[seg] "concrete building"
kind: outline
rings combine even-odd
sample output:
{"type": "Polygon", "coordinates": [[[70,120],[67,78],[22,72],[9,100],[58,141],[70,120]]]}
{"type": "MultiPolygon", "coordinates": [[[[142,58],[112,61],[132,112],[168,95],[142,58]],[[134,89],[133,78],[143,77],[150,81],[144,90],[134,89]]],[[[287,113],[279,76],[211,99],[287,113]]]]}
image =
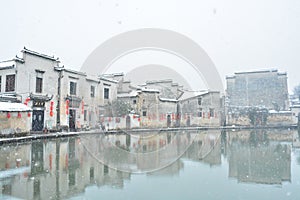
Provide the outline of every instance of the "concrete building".
{"type": "Polygon", "coordinates": [[[281,73],[276,69],[270,69],[272,70],[267,70],[244,72],[237,72],[232,76],[226,76],[227,90],[227,99],[229,107],[264,107],[268,109],[281,110],[288,110],[289,108],[288,94],[287,79],[287,73],[281,73]]]}

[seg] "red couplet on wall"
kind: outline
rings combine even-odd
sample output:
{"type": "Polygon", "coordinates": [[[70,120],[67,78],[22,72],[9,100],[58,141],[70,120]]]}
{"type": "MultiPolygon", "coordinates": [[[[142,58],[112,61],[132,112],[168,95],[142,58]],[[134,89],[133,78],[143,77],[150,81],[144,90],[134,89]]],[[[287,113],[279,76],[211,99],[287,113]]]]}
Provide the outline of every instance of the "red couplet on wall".
{"type": "Polygon", "coordinates": [[[66,113],[68,116],[69,112],[69,100],[66,100],[66,113]]]}

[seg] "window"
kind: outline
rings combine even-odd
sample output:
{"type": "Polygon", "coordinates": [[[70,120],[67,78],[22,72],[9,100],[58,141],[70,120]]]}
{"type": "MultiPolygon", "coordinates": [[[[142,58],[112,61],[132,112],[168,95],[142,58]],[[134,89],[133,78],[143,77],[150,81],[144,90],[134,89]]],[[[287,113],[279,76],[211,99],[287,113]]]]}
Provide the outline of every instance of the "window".
{"type": "Polygon", "coordinates": [[[75,82],[70,82],[70,95],[76,95],[76,91],[77,83],[75,82]]]}
{"type": "Polygon", "coordinates": [[[133,104],[136,104],[136,100],[133,100],[133,104]]]}
{"type": "Polygon", "coordinates": [[[198,100],[198,105],[201,105],[202,103],[202,97],[199,97],[198,100]]]}
{"type": "Polygon", "coordinates": [[[91,94],[90,92],[91,97],[95,97],[95,86],[91,86],[91,94]]]}
{"type": "Polygon", "coordinates": [[[109,99],[109,88],[104,88],[104,99],[109,99]]]}
{"type": "Polygon", "coordinates": [[[214,109],[212,108],[209,109],[210,117],[214,117],[214,109]]]}
{"type": "Polygon", "coordinates": [[[15,76],[14,74],[12,75],[7,75],[6,78],[6,86],[5,91],[7,92],[11,92],[15,91],[15,76]]]}
{"type": "Polygon", "coordinates": [[[2,78],[1,80],[2,76],[0,76],[0,91],[1,93],[1,88],[2,78]]]}
{"type": "Polygon", "coordinates": [[[106,165],[105,164],[103,169],[104,175],[108,174],[109,170],[108,166],[106,165]]]}
{"type": "Polygon", "coordinates": [[[147,112],[145,111],[144,110],[142,114],[144,115],[142,116],[147,116],[147,112]]]}
{"type": "Polygon", "coordinates": [[[43,79],[38,77],[36,79],[36,93],[42,93],[43,81],[43,79]]]}

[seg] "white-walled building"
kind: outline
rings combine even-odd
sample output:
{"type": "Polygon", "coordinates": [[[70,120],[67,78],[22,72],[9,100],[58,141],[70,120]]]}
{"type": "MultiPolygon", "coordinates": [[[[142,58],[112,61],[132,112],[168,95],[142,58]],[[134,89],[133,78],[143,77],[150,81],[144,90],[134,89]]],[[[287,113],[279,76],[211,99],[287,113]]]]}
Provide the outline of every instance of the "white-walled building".
{"type": "Polygon", "coordinates": [[[11,60],[0,62],[0,101],[24,103],[32,108],[31,123],[31,131],[38,131],[67,129],[75,130],[90,127],[96,127],[99,123],[101,112],[105,106],[117,98],[117,93],[118,81],[107,78],[97,75],[88,75],[82,72],[71,70],[59,65],[60,63],[59,59],[54,57],[39,53],[28,49],[24,47],[21,58],[17,57],[11,60]]]}
{"type": "Polygon", "coordinates": [[[56,113],[57,97],[56,93],[58,86],[58,73],[54,70],[59,64],[59,59],[33,51],[29,50],[24,47],[22,51],[22,58],[17,57],[8,61],[1,62],[0,67],[0,82],[1,88],[0,92],[2,99],[12,102],[21,102],[26,104],[33,109],[31,130],[36,131],[42,131],[45,127],[50,129],[56,126],[56,113]]]}

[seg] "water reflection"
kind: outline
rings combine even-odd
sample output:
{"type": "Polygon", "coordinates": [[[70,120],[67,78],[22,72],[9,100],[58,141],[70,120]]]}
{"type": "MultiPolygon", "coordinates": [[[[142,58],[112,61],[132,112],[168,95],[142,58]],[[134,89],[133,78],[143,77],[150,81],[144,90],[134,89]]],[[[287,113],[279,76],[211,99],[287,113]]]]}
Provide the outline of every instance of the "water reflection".
{"type": "MultiPolygon", "coordinates": [[[[168,165],[156,171],[148,172],[149,176],[165,177],[180,176],[184,171],[186,160],[197,163],[224,168],[228,168],[228,177],[239,182],[266,184],[282,184],[282,182],[291,182],[291,162],[292,148],[298,148],[299,136],[297,131],[284,130],[276,131],[255,130],[233,131],[228,132],[215,130],[199,132],[192,131],[186,132],[181,131],[175,132],[162,132],[158,134],[146,133],[142,134],[96,135],[87,135],[83,137],[61,138],[54,140],[45,140],[19,144],[4,145],[0,146],[0,175],[1,197],[9,196],[24,199],[64,199],[84,193],[87,186],[108,186],[115,188],[124,189],[125,181],[131,180],[133,175],[124,171],[130,171],[134,172],[145,171],[158,167],[168,165]],[[117,170],[113,168],[119,168],[123,171],[117,170]]],[[[295,154],[299,163],[300,156],[295,154]]]]}

